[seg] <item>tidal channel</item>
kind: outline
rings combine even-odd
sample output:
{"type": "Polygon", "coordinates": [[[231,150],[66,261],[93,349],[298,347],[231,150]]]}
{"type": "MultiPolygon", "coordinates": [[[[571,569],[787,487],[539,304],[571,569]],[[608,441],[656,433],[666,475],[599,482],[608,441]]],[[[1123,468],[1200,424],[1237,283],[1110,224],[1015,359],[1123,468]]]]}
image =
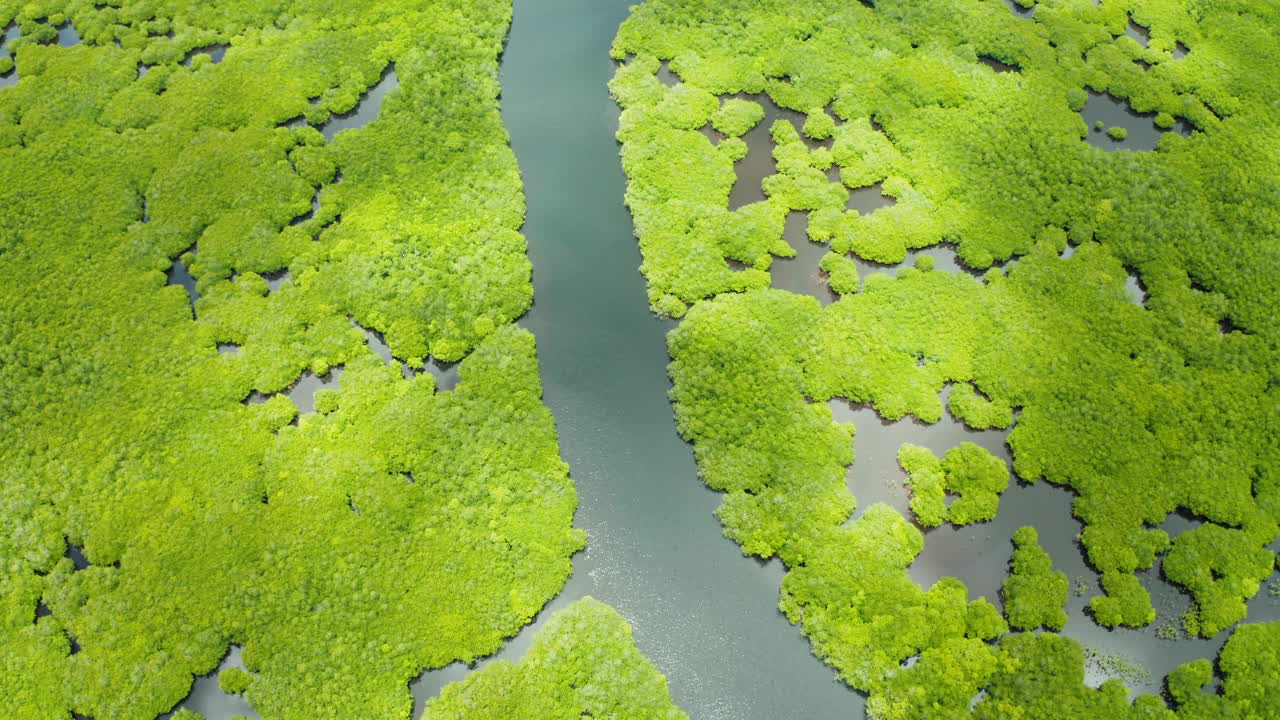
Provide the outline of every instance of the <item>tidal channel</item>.
{"type": "MultiPolygon", "coordinates": [[[[832,671],[811,655],[808,641],[776,609],[783,567],[744,558],[713,515],[720,498],[698,479],[691,448],[676,435],[668,391],[666,333],[673,325],[650,314],[631,217],[623,204],[625,185],[615,135],[619,111],[606,90],[616,64],[608,58],[611,41],[633,2],[629,0],[516,0],[512,28],[501,64],[502,112],[523,177],[528,213],[524,230],[534,271],[535,303],[520,323],[536,334],[545,398],[556,419],[562,455],[568,463],[581,503],[574,523],[589,533],[588,548],[574,558],[574,574],[561,594],[496,657],[516,661],[525,653],[535,632],[550,614],[587,594],[611,605],[632,624],[638,647],[667,678],[675,701],[695,720],[771,720],[781,717],[832,718],[861,717],[862,697],[838,681],[832,671]]],[[[455,665],[425,674],[413,687],[420,714],[424,700],[470,671],[455,665]]]]}

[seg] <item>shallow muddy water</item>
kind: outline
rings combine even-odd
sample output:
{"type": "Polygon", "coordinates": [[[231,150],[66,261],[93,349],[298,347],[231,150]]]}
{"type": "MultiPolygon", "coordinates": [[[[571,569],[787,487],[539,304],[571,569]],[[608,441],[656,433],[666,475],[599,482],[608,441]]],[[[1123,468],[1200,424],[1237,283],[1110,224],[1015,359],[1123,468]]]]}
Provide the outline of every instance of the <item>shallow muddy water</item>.
{"type": "MultiPolygon", "coordinates": [[[[1012,534],[1026,524],[1036,528],[1041,546],[1050,554],[1056,570],[1065,572],[1072,590],[1067,601],[1068,622],[1063,632],[1103,658],[1117,658],[1138,664],[1147,675],[1124,678],[1133,691],[1159,693],[1163,677],[1180,664],[1202,657],[1214,658],[1229,634],[1224,632],[1211,639],[1166,640],[1157,636],[1157,630],[1175,621],[1189,608],[1189,599],[1181,590],[1160,578],[1160,559],[1152,569],[1138,574],[1158,613],[1157,621],[1147,628],[1107,630],[1095,624],[1085,611],[1090,598],[1099,593],[1098,576],[1089,566],[1076,536],[1084,527],[1071,513],[1072,490],[1043,481],[1029,483],[1012,474],[1009,487],[1001,496],[999,513],[993,521],[959,528],[948,524],[924,530],[925,548],[909,569],[910,578],[927,588],[946,575],[965,582],[971,598],[984,597],[1002,609],[1000,593],[1012,552],[1012,534]]],[[[871,408],[851,408],[847,402],[838,399],[831,401],[835,421],[855,423],[855,461],[848,474],[848,484],[858,501],[855,518],[874,502],[886,503],[910,519],[909,493],[904,484],[906,474],[897,463],[897,449],[905,442],[925,446],[941,457],[950,448],[968,440],[982,446],[1007,463],[1012,462],[1005,442],[1009,431],[972,431],[945,412],[941,421],[930,426],[909,416],[893,423],[882,420],[871,408]]],[[[1249,603],[1249,622],[1280,619],[1280,599],[1270,596],[1265,588],[1249,603]]],[[[1086,665],[1086,683],[1096,686],[1114,675],[1095,661],[1086,665]]],[[[1162,526],[1172,536],[1193,526],[1196,522],[1175,514],[1162,526]]]]}
{"type": "Polygon", "coordinates": [[[197,281],[180,258],[174,258],[166,274],[167,284],[183,288],[193,309],[194,316],[194,304],[199,298],[199,293],[197,289],[197,281]]]}
{"type": "MultiPolygon", "coordinates": [[[[65,48],[74,46],[80,43],[81,39],[79,34],[72,24],[66,23],[56,28],[57,32],[55,41],[58,46],[65,48]]],[[[17,24],[12,24],[5,28],[3,33],[0,37],[0,58],[13,56],[7,48],[8,43],[20,37],[21,33],[17,24]]],[[[19,81],[17,68],[13,68],[0,76],[0,89],[15,85],[19,81]]]]}
{"type": "Polygon", "coordinates": [[[215,44],[196,48],[189,52],[182,62],[183,66],[190,66],[197,55],[208,55],[213,64],[218,64],[222,61],[229,46],[225,44],[215,44]]]}
{"type": "MultiPolygon", "coordinates": [[[[729,209],[736,209],[751,203],[766,200],[761,184],[764,178],[777,173],[770,130],[776,121],[785,120],[791,123],[800,133],[806,120],[806,114],[777,106],[768,95],[760,94],[747,94],[739,93],[721,99],[734,98],[747,100],[760,104],[765,111],[763,119],[744,134],[741,138],[749,147],[747,156],[735,163],[736,180],[729,197],[729,209]]],[[[829,147],[832,141],[816,141],[802,135],[802,139],[810,149],[822,145],[829,147]]],[[[717,143],[723,136],[708,126],[703,130],[717,143]]],[[[679,80],[673,76],[673,81],[679,80]]]]}

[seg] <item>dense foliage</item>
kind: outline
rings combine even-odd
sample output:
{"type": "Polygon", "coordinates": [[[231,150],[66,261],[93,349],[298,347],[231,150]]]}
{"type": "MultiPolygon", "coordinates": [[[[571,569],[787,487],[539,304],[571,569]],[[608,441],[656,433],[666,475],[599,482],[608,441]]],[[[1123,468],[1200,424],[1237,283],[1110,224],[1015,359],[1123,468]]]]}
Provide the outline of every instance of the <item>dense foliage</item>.
{"type": "Polygon", "coordinates": [[[242,692],[265,718],[407,718],[412,704],[405,684],[423,669],[492,653],[560,590],[585,536],[571,526],[576,500],[541,393],[533,336],[511,324],[531,303],[530,269],[518,231],[525,211],[518,172],[498,110],[497,62],[512,11],[508,0],[405,0],[372,3],[254,0],[230,3],[0,0],[0,27],[16,21],[16,84],[0,90],[0,563],[0,717],[45,720],[80,714],[100,720],[151,719],[185,697],[196,674],[212,671],[231,643],[243,644],[248,674],[225,676],[224,687],[242,692]],[[319,127],[354,108],[366,89],[393,73],[399,83],[370,125],[325,138],[319,127]],[[321,375],[340,369],[340,384],[316,393],[315,412],[301,412],[289,389],[305,372],[321,375]],[[427,357],[460,363],[461,384],[444,393],[420,369],[427,357]],[[165,279],[175,258],[197,279],[198,300],[165,279]],[[397,360],[385,364],[367,344],[366,329],[380,331],[397,360]],[[84,40],[71,48],[47,43],[69,21],[84,40]],[[203,47],[229,45],[219,62],[203,47]]]}
{"type": "Polygon", "coordinates": [[[665,679],[634,646],[630,625],[606,605],[588,597],[555,614],[535,637],[532,649],[516,664],[501,660],[444,689],[439,697],[427,703],[424,720],[506,720],[514,718],[537,718],[541,720],[579,720],[583,718],[608,718],[618,720],[687,720],[687,716],[672,703],[665,679]]]}
{"type": "Polygon", "coordinates": [[[912,493],[911,508],[917,522],[926,527],[936,527],[946,520],[958,526],[994,519],[998,511],[999,496],[1008,486],[1009,474],[1005,464],[985,449],[972,442],[965,442],[949,450],[941,461],[926,448],[905,443],[898,452],[899,463],[908,474],[907,483],[912,493]],[[947,493],[958,496],[948,505],[946,501],[947,493]]]}
{"type": "MultiPolygon", "coordinates": [[[[615,39],[613,94],[623,109],[618,138],[653,309],[685,320],[669,336],[676,419],[708,485],[725,493],[718,517],[746,553],[786,562],[781,607],[850,685],[868,692],[875,717],[962,714],[985,688],[973,711],[983,717],[1113,717],[1170,713],[1157,697],[1129,704],[1119,683],[1082,691],[1083,652],[1073,640],[1051,635],[1007,635],[1000,616],[950,578],[925,591],[905,575],[924,539],[913,525],[889,508],[875,505],[847,524],[856,503],[845,484],[853,427],[833,422],[826,403],[834,397],[871,405],[884,417],[939,421],[948,384],[951,413],[974,428],[1005,427],[1018,476],[1070,486],[1088,560],[1100,574],[1103,593],[1089,602],[1093,619],[1106,626],[1143,626],[1156,615],[1136,575],[1166,552],[1165,573],[1195,597],[1187,629],[1211,637],[1244,619],[1246,602],[1274,570],[1280,504],[1280,273],[1280,117],[1280,9],[1261,1],[1043,0],[1024,16],[997,0],[763,1],[652,0],[636,8],[615,39]],[[1089,129],[1080,114],[1091,91],[1120,97],[1167,130],[1182,121],[1190,133],[1167,132],[1152,152],[1104,151],[1085,142],[1089,129]],[[772,259],[795,254],[781,237],[785,218],[806,213],[809,238],[830,248],[819,268],[842,299],[824,308],[816,299],[770,288],[772,259]],[[782,119],[770,127],[775,174],[763,178],[764,200],[730,210],[736,162],[754,151],[737,138],[763,117],[748,107],[763,92],[778,105],[808,114],[802,128],[782,119]],[[910,249],[951,245],[969,272],[944,273],[929,261],[860,280],[854,259],[901,264],[910,249]],[[847,209],[850,191],[879,184],[897,203],[870,213],[847,209]],[[1156,527],[1179,510],[1195,517],[1198,525],[1173,539],[1156,527]],[[1151,31],[1145,45],[1124,34],[1131,20],[1151,31]],[[668,88],[655,75],[664,60],[680,80],[668,88]],[[1146,291],[1140,304],[1124,288],[1135,277],[1146,291]]],[[[923,526],[948,520],[946,473],[936,458],[905,447],[901,462],[911,475],[914,514],[923,526]]],[[[1234,673],[1235,688],[1214,702],[1237,702],[1275,684],[1275,660],[1231,666],[1224,649],[1219,669],[1234,673]]],[[[992,477],[976,519],[988,518],[1003,487],[992,477]]],[[[1227,647],[1248,646],[1257,630],[1241,625],[1227,647]]],[[[1046,611],[1024,621],[1053,626],[1061,617],[1046,611]]],[[[1043,591],[1057,603],[1059,583],[1043,591]]]]}
{"type": "Polygon", "coordinates": [[[1068,579],[1065,573],[1053,570],[1051,557],[1039,546],[1038,535],[1034,528],[1027,526],[1019,529],[1013,536],[1014,551],[1011,561],[1011,571],[1002,588],[1005,613],[1011,627],[1021,630],[1033,630],[1042,626],[1050,630],[1060,631],[1068,620],[1064,607],[1068,596],[1068,579]]]}

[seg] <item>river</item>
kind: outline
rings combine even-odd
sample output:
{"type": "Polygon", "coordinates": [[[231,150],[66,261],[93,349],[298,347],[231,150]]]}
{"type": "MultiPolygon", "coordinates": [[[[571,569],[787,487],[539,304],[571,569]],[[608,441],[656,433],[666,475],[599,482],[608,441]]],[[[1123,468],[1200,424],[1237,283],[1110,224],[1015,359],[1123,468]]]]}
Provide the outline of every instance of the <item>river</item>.
{"type": "MultiPolygon", "coordinates": [[[[562,451],[581,499],[576,524],[589,533],[588,549],[574,559],[574,577],[537,620],[587,594],[613,606],[632,623],[638,646],[667,677],[676,703],[697,720],[860,717],[862,700],[810,654],[809,643],[776,610],[782,567],[744,558],[735,544],[724,538],[713,512],[720,498],[698,480],[691,448],[676,435],[670,401],[665,334],[673,324],[650,314],[631,219],[623,203],[625,184],[614,137],[620,112],[606,90],[615,66],[607,52],[632,3],[628,0],[516,0],[513,25],[502,63],[502,112],[523,176],[528,208],[525,233],[534,270],[535,304],[520,323],[536,334],[546,401],[556,419],[562,451]]],[[[414,688],[417,698],[435,696],[442,685],[465,675],[466,668],[455,666],[426,674],[414,688]]],[[[513,660],[525,653],[537,625],[527,628],[498,655],[513,660]]]]}
{"type": "MultiPolygon", "coordinates": [[[[670,402],[665,334],[674,324],[650,314],[630,216],[623,204],[625,185],[614,137],[619,112],[606,90],[614,68],[608,46],[634,0],[515,0],[514,20],[501,68],[503,116],[522,172],[528,208],[525,232],[534,269],[535,305],[519,323],[536,334],[546,402],[556,418],[561,448],[581,500],[575,523],[589,534],[588,548],[574,558],[574,574],[560,595],[495,656],[477,663],[520,659],[549,615],[587,594],[611,605],[633,625],[637,645],[667,677],[674,700],[695,720],[773,720],[777,718],[861,718],[864,701],[810,653],[809,643],[776,609],[782,566],[744,558],[712,514],[720,499],[697,478],[691,447],[676,436],[670,402]]],[[[1105,654],[1118,654],[1147,663],[1155,676],[1144,691],[1156,690],[1162,673],[1193,657],[1213,657],[1226,637],[1177,643],[1156,639],[1153,628],[1106,632],[1083,615],[1083,606],[1096,590],[1096,576],[1086,567],[1074,537],[1080,526],[1069,514],[1070,493],[1058,487],[1013,483],[996,522],[970,528],[933,530],[911,576],[927,584],[943,574],[955,574],[970,583],[971,596],[984,595],[994,601],[1011,549],[1008,537],[1018,525],[1034,523],[1059,569],[1090,584],[1090,594],[1071,598],[1066,633],[1105,654]]],[[[940,453],[960,440],[975,440],[1007,458],[1003,433],[970,433],[948,418],[932,429],[909,421],[883,424],[870,412],[834,402],[837,418],[858,423],[858,457],[849,479],[861,509],[874,500],[905,506],[895,449],[905,440],[928,445],[940,453]]],[[[787,236],[802,254],[775,267],[775,285],[830,300],[812,268],[825,250],[803,241],[803,223],[789,223],[787,236]]],[[[428,672],[412,684],[417,719],[427,700],[474,669],[456,664],[428,672]]],[[[200,679],[188,704],[213,720],[247,710],[216,702],[216,677],[200,679]]],[[[1141,575],[1161,609],[1173,615],[1186,599],[1151,572],[1141,575]]],[[[1278,605],[1265,589],[1250,604],[1250,620],[1275,618],[1278,605]]],[[[1189,523],[1174,517],[1167,526],[1181,531],[1189,523]]],[[[1096,686],[1104,677],[1094,669],[1088,681],[1096,686]]],[[[943,261],[949,250],[929,251],[943,261]]]]}
{"type": "MultiPolygon", "coordinates": [[[[502,111],[524,179],[529,215],[524,229],[534,270],[535,305],[521,323],[537,335],[546,402],[556,417],[561,446],[582,502],[576,522],[590,534],[589,548],[575,559],[575,576],[539,619],[586,593],[614,606],[633,624],[638,646],[667,676],[675,701],[696,720],[862,717],[863,698],[835,680],[833,672],[810,654],[808,641],[775,609],[783,568],[742,557],[712,514],[720,498],[698,481],[690,447],[677,437],[667,391],[665,332],[674,325],[649,313],[630,216],[622,202],[625,186],[614,138],[619,111],[605,89],[614,67],[607,50],[631,0],[515,0],[514,21],[502,65],[502,111]]],[[[1008,538],[1019,525],[1034,524],[1059,568],[1088,585],[1088,593],[1071,596],[1066,633],[1104,656],[1120,656],[1147,666],[1152,678],[1134,689],[1158,693],[1162,676],[1182,661],[1215,656],[1228,632],[1207,640],[1161,641],[1152,628],[1108,631],[1095,625],[1083,609],[1097,589],[1097,576],[1087,566],[1075,537],[1081,526],[1070,514],[1071,493],[1043,482],[1029,485],[1014,480],[995,523],[932,531],[911,576],[927,585],[945,573],[968,581],[971,596],[984,595],[996,603],[1012,549],[1008,538]]],[[[908,421],[883,424],[869,411],[850,412],[835,405],[838,420],[854,420],[860,429],[850,483],[861,508],[884,497],[884,487],[902,488],[895,450],[904,441],[934,446],[939,453],[961,440],[974,440],[1007,459],[1006,432],[971,433],[949,417],[930,429],[908,421]]],[[[824,250],[803,240],[802,223],[788,223],[788,240],[802,253],[798,263],[781,262],[773,274],[775,286],[820,295],[815,283],[816,260],[824,250]]],[[[1139,574],[1163,619],[1180,616],[1188,599],[1153,571],[1139,574]]],[[[457,666],[429,673],[414,688],[419,699],[437,694],[442,684],[466,675],[457,666]]],[[[1250,603],[1250,621],[1275,619],[1280,607],[1264,588],[1250,603]]],[[[1151,121],[1123,106],[1104,121],[1144,129],[1151,121]]],[[[523,654],[536,628],[528,628],[498,655],[511,660],[523,654]]],[[[1174,533],[1188,528],[1192,522],[1174,515],[1164,526],[1174,533]]],[[[1087,683],[1097,685],[1107,676],[1096,665],[1087,670],[1087,683]]],[[[937,248],[941,269],[955,268],[947,248],[937,248]]],[[[1137,151],[1155,143],[1129,142],[1120,146],[1137,151]]]]}

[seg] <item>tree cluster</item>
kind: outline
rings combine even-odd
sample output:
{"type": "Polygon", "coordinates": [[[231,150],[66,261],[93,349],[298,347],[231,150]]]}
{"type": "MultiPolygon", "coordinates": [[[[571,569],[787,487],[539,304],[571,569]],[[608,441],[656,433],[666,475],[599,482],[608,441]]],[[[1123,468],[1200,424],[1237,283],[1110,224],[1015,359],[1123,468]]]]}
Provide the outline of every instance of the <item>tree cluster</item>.
{"type": "MultiPolygon", "coordinates": [[[[1280,161],[1280,122],[1269,99],[1280,93],[1280,53],[1271,32],[1280,16],[1268,3],[1187,4],[1170,0],[1136,3],[1043,0],[1025,17],[1000,2],[734,2],[715,4],[652,0],[634,9],[614,40],[614,58],[628,60],[610,86],[623,111],[618,135],[652,308],[685,320],[669,334],[675,415],[708,485],[725,493],[718,517],[746,553],[785,561],[782,607],[845,681],[867,693],[874,717],[953,716],[971,711],[980,717],[1162,717],[1194,711],[1147,696],[1129,704],[1120,681],[1083,690],[1083,652],[1072,639],[968,626],[963,589],[947,581],[925,591],[905,575],[923,540],[906,520],[875,506],[850,523],[854,502],[845,483],[851,428],[830,421],[825,404],[833,398],[872,405],[884,419],[940,420],[947,386],[951,413],[974,428],[1012,428],[1008,441],[1018,477],[1070,486],[1088,560],[1101,576],[1102,594],[1090,600],[1092,618],[1105,626],[1143,626],[1156,618],[1150,598],[1135,575],[1166,552],[1165,573],[1195,597],[1187,628],[1208,637],[1235,626],[1276,561],[1268,547],[1280,534],[1280,295],[1270,281],[1280,272],[1280,181],[1268,169],[1280,161]],[[775,174],[764,177],[764,202],[728,209],[738,159],[766,151],[707,133],[752,127],[734,95],[763,93],[781,107],[808,114],[802,129],[782,120],[770,128],[775,174]],[[841,299],[829,306],[768,286],[770,260],[791,255],[775,217],[806,212],[809,239],[830,246],[819,267],[841,299]],[[1165,132],[1153,153],[1090,147],[1082,112],[1090,93],[1112,93],[1168,131],[1182,121],[1191,133],[1165,132]],[[948,273],[923,265],[860,277],[854,258],[893,266],[911,250],[951,244],[968,273],[948,273]],[[896,204],[865,214],[845,207],[850,190],[879,183],[896,204]],[[1197,528],[1172,539],[1156,526],[1179,510],[1202,520],[1197,528]],[[1146,45],[1123,36],[1130,20],[1151,31],[1146,45]],[[654,77],[664,60],[679,79],[670,89],[654,77]],[[665,107],[695,96],[698,111],[673,114],[665,107]],[[1135,277],[1146,291],[1138,304],[1124,290],[1135,277]]],[[[1061,584],[1023,536],[1010,591],[1018,626],[1061,626],[1061,584]]],[[[928,525],[948,520],[946,473],[938,459],[905,449],[916,517],[928,525]]],[[[1241,687],[1268,684],[1275,663],[1233,667],[1241,687]]],[[[991,516],[1007,473],[990,493],[977,519],[991,516]]],[[[1242,624],[1228,645],[1238,649],[1259,629],[1242,624]]]]}
{"type": "Polygon", "coordinates": [[[264,718],[408,717],[412,702],[405,684],[424,669],[491,654],[561,589],[585,536],[571,525],[577,502],[542,395],[533,338],[511,322],[531,304],[530,268],[520,233],[524,193],[498,108],[498,59],[511,15],[510,0],[364,2],[336,11],[330,2],[251,0],[229,3],[0,0],[0,26],[18,23],[16,83],[0,92],[0,517],[0,715],[17,720],[86,716],[102,720],[152,719],[186,697],[194,676],[212,671],[231,643],[242,644],[248,672],[220,678],[228,692],[243,692],[264,718]],[[397,83],[369,124],[325,138],[324,123],[355,108],[370,87],[393,75],[397,83]],[[341,384],[316,393],[316,412],[301,413],[287,394],[306,371],[319,376],[342,367],[341,384]],[[427,373],[405,380],[402,365],[420,367],[427,358],[461,362],[458,387],[440,393],[427,373]],[[83,40],[72,48],[40,43],[45,29],[71,21],[83,40]],[[176,257],[197,281],[197,300],[164,278],[176,257]],[[395,360],[385,365],[352,321],[383,334],[395,360]],[[219,63],[196,51],[216,43],[228,46],[219,63]],[[87,568],[63,556],[82,547],[87,568]]]}

